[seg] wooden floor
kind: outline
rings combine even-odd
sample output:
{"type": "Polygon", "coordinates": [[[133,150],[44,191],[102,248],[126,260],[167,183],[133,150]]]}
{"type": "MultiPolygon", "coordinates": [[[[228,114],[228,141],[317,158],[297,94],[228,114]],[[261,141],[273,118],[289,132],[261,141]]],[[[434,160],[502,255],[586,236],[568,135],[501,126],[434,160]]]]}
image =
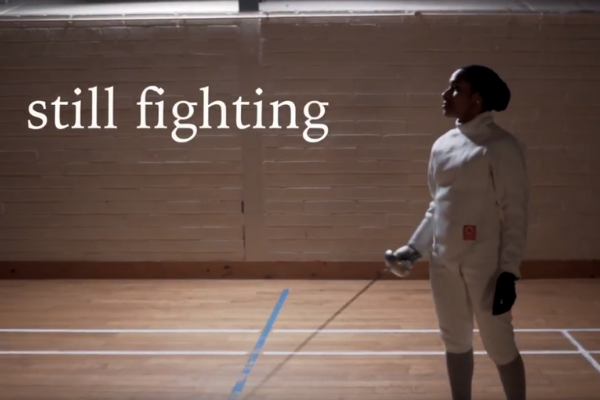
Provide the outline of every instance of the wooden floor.
{"type": "MultiPolygon", "coordinates": [[[[450,399],[443,355],[427,281],[381,281],[369,288],[318,334],[314,333],[369,282],[356,281],[169,281],[1,281],[0,291],[0,398],[4,400],[98,399],[189,400],[271,399],[276,400],[335,400],[450,399]]],[[[554,280],[521,282],[514,320],[519,331],[517,336],[527,367],[529,399],[600,400],[600,280],[554,280]]],[[[476,335],[475,348],[477,352],[473,400],[504,399],[497,373],[476,335]]]]}

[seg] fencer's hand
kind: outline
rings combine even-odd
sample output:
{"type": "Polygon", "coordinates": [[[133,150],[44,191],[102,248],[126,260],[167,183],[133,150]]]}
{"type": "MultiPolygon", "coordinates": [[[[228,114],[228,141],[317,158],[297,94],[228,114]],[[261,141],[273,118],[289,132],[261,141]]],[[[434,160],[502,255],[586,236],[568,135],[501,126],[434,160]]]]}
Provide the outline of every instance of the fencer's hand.
{"type": "Polygon", "coordinates": [[[395,275],[403,278],[409,275],[415,262],[421,257],[420,253],[415,249],[407,245],[401,247],[395,251],[387,250],[385,256],[385,260],[386,270],[391,272],[395,275]]]}
{"type": "Polygon", "coordinates": [[[404,245],[396,250],[393,254],[398,260],[403,261],[409,261],[410,263],[414,263],[423,256],[414,248],[409,245],[404,245]]]}
{"type": "Polygon", "coordinates": [[[502,272],[498,278],[496,284],[493,307],[492,311],[493,315],[501,315],[511,310],[516,300],[516,286],[515,282],[519,279],[514,274],[507,272],[502,272]]]}

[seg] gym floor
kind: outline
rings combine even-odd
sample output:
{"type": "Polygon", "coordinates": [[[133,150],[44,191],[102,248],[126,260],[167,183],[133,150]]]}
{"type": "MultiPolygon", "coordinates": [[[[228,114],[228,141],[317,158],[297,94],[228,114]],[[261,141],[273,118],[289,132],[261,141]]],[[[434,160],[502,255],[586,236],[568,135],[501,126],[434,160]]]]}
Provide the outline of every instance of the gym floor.
{"type": "MultiPolygon", "coordinates": [[[[364,291],[368,281],[237,281],[233,280],[57,281],[0,281],[0,398],[13,400],[66,399],[222,400],[243,399],[390,400],[394,399],[435,400],[449,399],[442,343],[439,338],[428,281],[380,280],[364,291]]],[[[514,313],[518,340],[527,368],[529,399],[591,400],[600,398],[600,280],[532,280],[519,283],[519,295],[514,313]]],[[[504,399],[496,370],[484,351],[476,331],[474,344],[476,353],[473,399],[504,399]]]]}

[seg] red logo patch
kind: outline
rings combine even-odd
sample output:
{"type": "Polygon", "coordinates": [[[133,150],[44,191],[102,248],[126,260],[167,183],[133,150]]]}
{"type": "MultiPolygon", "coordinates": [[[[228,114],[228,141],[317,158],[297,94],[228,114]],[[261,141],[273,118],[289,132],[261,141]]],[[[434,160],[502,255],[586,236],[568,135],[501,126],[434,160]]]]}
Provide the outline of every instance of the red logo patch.
{"type": "Polygon", "coordinates": [[[476,240],[476,226],[472,225],[467,225],[463,226],[463,240],[468,241],[472,241],[476,240]]]}

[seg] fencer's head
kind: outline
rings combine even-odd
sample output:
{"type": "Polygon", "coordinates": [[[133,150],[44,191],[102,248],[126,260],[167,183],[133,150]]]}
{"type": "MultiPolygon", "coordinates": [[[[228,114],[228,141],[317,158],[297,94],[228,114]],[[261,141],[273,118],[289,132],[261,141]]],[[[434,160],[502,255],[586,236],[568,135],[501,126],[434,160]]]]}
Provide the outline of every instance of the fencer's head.
{"type": "Polygon", "coordinates": [[[511,95],[510,91],[506,83],[500,78],[496,72],[487,67],[479,65],[471,65],[459,69],[453,73],[450,79],[449,86],[442,94],[443,102],[443,111],[445,116],[457,119],[462,122],[467,122],[483,112],[492,111],[502,112],[507,108],[510,101],[511,95]]]}

